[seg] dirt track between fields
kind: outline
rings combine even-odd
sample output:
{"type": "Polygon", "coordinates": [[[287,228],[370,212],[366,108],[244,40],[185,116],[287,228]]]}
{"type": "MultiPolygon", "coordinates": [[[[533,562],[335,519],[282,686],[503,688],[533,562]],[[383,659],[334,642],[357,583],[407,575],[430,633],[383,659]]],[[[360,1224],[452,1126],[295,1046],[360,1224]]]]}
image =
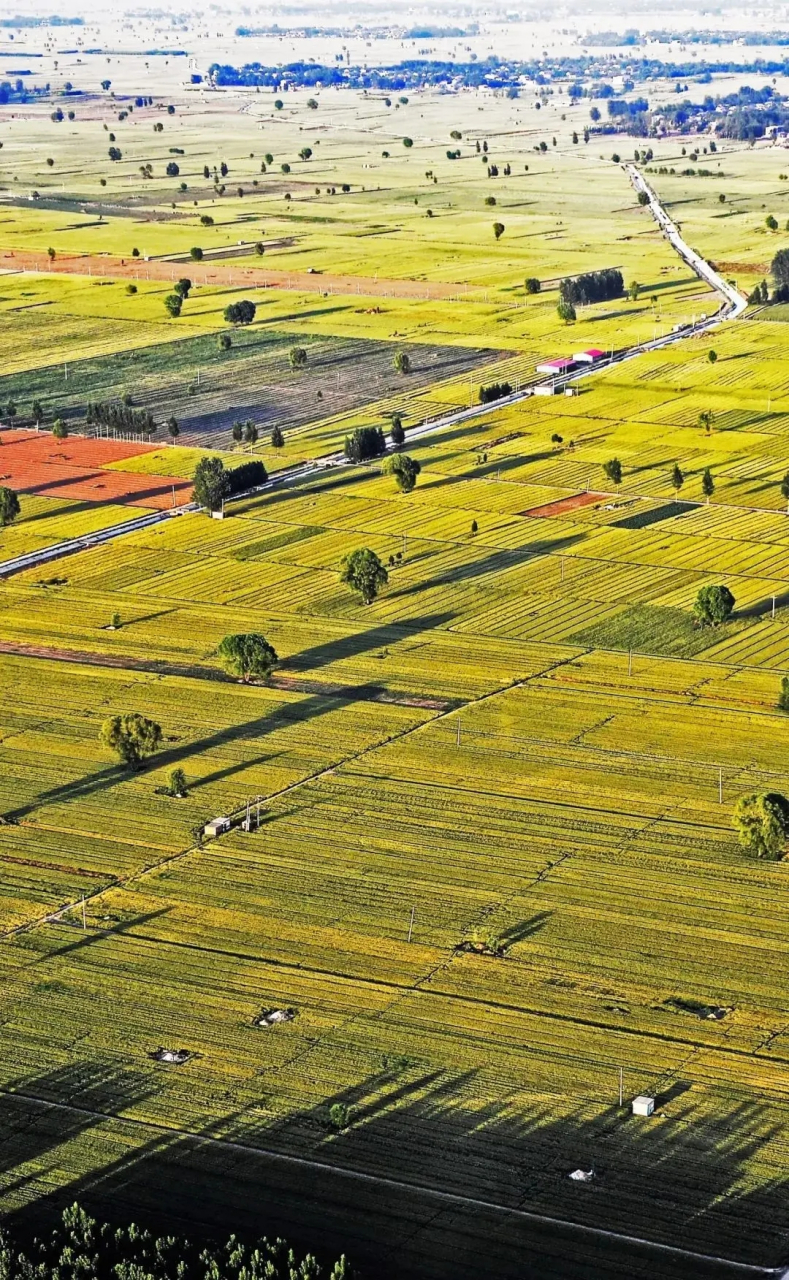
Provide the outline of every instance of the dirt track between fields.
{"type": "Polygon", "coordinates": [[[59,255],[51,262],[46,254],[16,250],[0,250],[0,271],[27,271],[143,281],[171,282],[188,275],[195,285],[272,288],[318,294],[334,294],[364,297],[389,297],[405,299],[437,300],[464,296],[469,288],[462,284],[392,279],[323,273],[257,266],[225,265],[215,262],[176,262],[161,260],[126,259],[107,255],[59,255]]]}
{"type": "MultiPolygon", "coordinates": [[[[124,654],[108,654],[0,640],[0,652],[5,654],[106,668],[136,671],[229,683],[241,683],[233,677],[216,668],[194,665],[170,663],[164,660],[135,658],[124,654]]],[[[347,685],[275,674],[264,682],[253,682],[253,686],[269,688],[284,692],[304,693],[357,701],[369,701],[428,710],[447,711],[459,704],[457,699],[435,698],[404,692],[393,691],[379,685],[347,685]]],[[[133,621],[124,625],[134,626],[133,621]]]]}

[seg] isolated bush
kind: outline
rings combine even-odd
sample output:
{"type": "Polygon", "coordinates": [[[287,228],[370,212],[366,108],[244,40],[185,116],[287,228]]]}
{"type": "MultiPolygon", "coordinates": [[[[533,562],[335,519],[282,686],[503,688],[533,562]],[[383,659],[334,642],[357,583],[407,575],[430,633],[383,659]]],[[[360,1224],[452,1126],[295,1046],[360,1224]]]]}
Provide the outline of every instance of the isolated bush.
{"type": "Polygon", "coordinates": [[[728,587],[716,584],[703,586],[698,592],[693,608],[694,613],[701,626],[717,626],[728,620],[732,613],[735,603],[735,598],[728,587]]]}
{"type": "Polygon", "coordinates": [[[278,657],[272,645],[260,633],[243,633],[226,635],[218,647],[218,652],[226,669],[239,677],[246,683],[254,678],[267,679],[278,661],[278,657]]]}
{"type": "Polygon", "coordinates": [[[103,722],[99,736],[101,743],[113,751],[126,764],[133,767],[138,766],[146,756],[153,754],[162,743],[162,729],[157,723],[137,713],[128,713],[110,717],[103,722]]]}
{"type": "Polygon", "coordinates": [[[621,484],[622,476],[622,465],[619,459],[613,458],[603,464],[603,470],[605,475],[613,484],[617,486],[621,484]]]}
{"type": "Polygon", "coordinates": [[[164,302],[165,307],[171,317],[176,318],[180,316],[183,304],[183,300],[180,294],[176,293],[171,293],[165,297],[164,302]]]}
{"type": "Polygon", "coordinates": [[[361,547],[343,559],[341,571],[341,581],[360,594],[366,604],[370,604],[377,596],[380,590],[388,581],[388,572],[374,551],[361,547]]]}
{"type": "Polygon", "coordinates": [[[307,353],[305,349],[300,347],[292,347],[289,352],[289,362],[292,369],[299,369],[305,367],[307,363],[307,353]]]}
{"type": "Polygon", "coordinates": [[[225,309],[224,314],[224,318],[226,322],[236,325],[247,325],[253,322],[256,312],[256,304],[247,299],[243,299],[238,302],[229,304],[225,309]]]}
{"type": "Polygon", "coordinates": [[[398,454],[390,455],[384,462],[382,468],[382,474],[393,475],[398,488],[402,493],[409,493],[414,489],[417,478],[421,471],[421,467],[418,461],[405,454],[398,454]]]}
{"type": "Polygon", "coordinates": [[[541,283],[539,279],[535,277],[528,277],[525,282],[525,290],[528,295],[535,295],[541,292],[541,283]]]}
{"type": "Polygon", "coordinates": [[[410,357],[407,352],[402,351],[398,351],[393,358],[393,365],[396,371],[407,375],[411,369],[411,364],[410,357]]]}
{"type": "Polygon", "coordinates": [[[65,439],[68,435],[68,428],[65,422],[60,418],[56,418],[53,424],[52,431],[53,436],[58,439],[65,439]]]}
{"type": "Polygon", "coordinates": [[[775,861],[781,857],[785,848],[789,821],[789,802],[781,793],[755,793],[738,798],[733,815],[733,823],[738,832],[740,845],[753,857],[775,861]]]}

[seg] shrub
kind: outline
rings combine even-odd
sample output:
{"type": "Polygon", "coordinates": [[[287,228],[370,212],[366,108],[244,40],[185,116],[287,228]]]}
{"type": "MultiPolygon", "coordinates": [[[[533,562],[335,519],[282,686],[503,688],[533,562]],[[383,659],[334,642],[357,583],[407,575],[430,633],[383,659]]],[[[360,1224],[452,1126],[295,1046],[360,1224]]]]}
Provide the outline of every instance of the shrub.
{"type": "Polygon", "coordinates": [[[728,620],[731,615],[735,605],[735,598],[729,588],[723,585],[708,585],[701,588],[698,593],[693,608],[694,613],[701,626],[717,626],[728,620]]]}
{"type": "Polygon", "coordinates": [[[735,806],[732,822],[738,831],[740,845],[752,856],[763,859],[776,860],[780,858],[785,847],[789,820],[789,802],[781,793],[756,793],[740,797],[735,806]]]}

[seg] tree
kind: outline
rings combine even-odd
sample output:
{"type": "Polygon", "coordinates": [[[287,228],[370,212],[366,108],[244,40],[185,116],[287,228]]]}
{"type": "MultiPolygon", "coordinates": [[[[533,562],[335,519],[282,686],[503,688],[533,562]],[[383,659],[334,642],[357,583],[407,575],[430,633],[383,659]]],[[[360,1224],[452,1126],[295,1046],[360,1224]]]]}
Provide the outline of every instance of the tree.
{"type": "Polygon", "coordinates": [[[261,634],[253,633],[232,634],[225,636],[218,647],[218,653],[226,669],[241,678],[244,683],[248,683],[253,679],[267,679],[279,659],[272,645],[261,634]]]}
{"type": "Polygon", "coordinates": [[[193,482],[194,500],[202,507],[210,511],[220,510],[224,499],[230,494],[230,479],[220,458],[208,457],[200,460],[194,472],[193,482]]]}
{"type": "Polygon", "coordinates": [[[235,421],[232,427],[232,438],[237,443],[241,443],[243,436],[243,424],[239,421],[235,421]]]}
{"type": "Polygon", "coordinates": [[[410,355],[403,351],[397,351],[393,359],[393,365],[396,371],[404,375],[409,373],[411,369],[410,355]]]}
{"type": "Polygon", "coordinates": [[[271,431],[270,442],[272,447],[278,449],[284,447],[284,435],[279,425],[275,425],[271,431]]]}
{"type": "Polygon", "coordinates": [[[382,474],[394,476],[398,489],[403,493],[409,493],[414,489],[421,467],[418,461],[404,454],[398,453],[387,458],[384,462],[382,468],[382,474]]]}
{"type": "Polygon", "coordinates": [[[539,279],[535,277],[528,277],[525,282],[525,290],[528,295],[535,295],[541,292],[541,283],[539,279]]]}
{"type": "Polygon", "coordinates": [[[295,370],[305,367],[307,363],[307,353],[305,349],[300,347],[292,347],[289,352],[289,360],[291,368],[295,370]]]}
{"type": "Polygon", "coordinates": [[[183,302],[182,296],[177,293],[171,293],[166,296],[164,300],[165,307],[171,317],[176,318],[180,316],[182,308],[183,302]]]}
{"type": "Polygon", "coordinates": [[[639,205],[643,207],[649,205],[649,196],[646,191],[642,191],[638,193],[637,200],[639,205]]]}
{"type": "Polygon", "coordinates": [[[785,712],[789,712],[789,676],[782,676],[781,683],[777,704],[778,708],[785,712]]]}
{"type": "Polygon", "coordinates": [[[183,798],[187,793],[187,781],[185,771],[179,767],[170,772],[168,779],[168,790],[170,795],[175,798],[183,798]]]}
{"type": "Polygon", "coordinates": [[[262,242],[256,242],[254,247],[254,251],[257,256],[264,256],[265,252],[265,244],[262,242]]]}
{"type": "Polygon", "coordinates": [[[182,299],[186,300],[192,287],[192,283],[190,279],[186,278],[181,278],[174,284],[174,290],[182,299]]]}
{"type": "Polygon", "coordinates": [[[786,472],[782,480],[780,486],[780,491],[784,499],[789,503],[789,472],[786,472]]]}
{"type": "Polygon", "coordinates": [[[684,475],[678,464],[675,463],[672,472],[671,483],[678,494],[684,483],[684,475]]]}
{"type": "Polygon", "coordinates": [[[735,604],[735,599],[728,587],[716,584],[702,587],[698,593],[693,608],[694,613],[701,626],[717,626],[727,621],[731,615],[735,604]]]}
{"type": "Polygon", "coordinates": [[[713,411],[709,409],[701,410],[698,416],[698,422],[699,426],[704,427],[708,435],[710,434],[712,425],[715,419],[715,416],[713,411]]]}
{"type": "Polygon", "coordinates": [[[777,231],[778,227],[778,223],[776,218],[772,215],[768,215],[765,220],[765,224],[769,231],[777,231]]]}
{"type": "Polygon", "coordinates": [[[5,486],[0,486],[0,527],[4,527],[12,523],[20,513],[20,507],[19,500],[15,491],[5,486]]]}
{"type": "Polygon", "coordinates": [[[32,402],[31,409],[31,415],[38,426],[41,422],[44,416],[44,410],[41,402],[36,399],[32,402]]]}
{"type": "Polygon", "coordinates": [[[312,148],[306,146],[299,150],[299,156],[304,162],[310,159],[313,153],[312,148]]]}
{"type": "Polygon", "coordinates": [[[162,729],[157,723],[137,713],[128,713],[110,717],[103,722],[100,732],[99,738],[103,745],[114,751],[123,762],[132,767],[137,767],[142,761],[144,757],[152,754],[160,747],[162,740],[162,729]]]}
{"type": "Polygon", "coordinates": [[[640,291],[640,286],[638,282],[632,281],[628,289],[628,296],[631,301],[635,301],[638,299],[640,291]]]}
{"type": "Polygon", "coordinates": [[[781,249],[774,255],[771,266],[771,272],[776,285],[779,289],[783,287],[789,288],[789,249],[781,249]]]}
{"type": "Polygon", "coordinates": [[[50,262],[54,261],[56,256],[56,252],[54,248],[50,247],[47,250],[47,254],[50,262]]]}
{"type": "Polygon", "coordinates": [[[58,418],[53,422],[52,433],[55,438],[60,440],[65,439],[68,435],[68,428],[65,422],[60,418],[58,418]]]}
{"type": "Polygon", "coordinates": [[[750,856],[770,860],[779,860],[784,851],[789,823],[789,802],[781,793],[755,793],[738,798],[733,815],[733,824],[737,830],[740,845],[750,856]]]}
{"type": "Polygon", "coordinates": [[[622,464],[616,457],[603,464],[603,470],[605,475],[613,484],[617,486],[621,484],[622,476],[622,464]]]}
{"type": "Polygon", "coordinates": [[[169,177],[178,177],[180,173],[179,165],[173,161],[169,161],[166,167],[166,175],[169,177]]]}
{"type": "Polygon", "coordinates": [[[180,433],[180,428],[177,420],[174,416],[170,416],[166,421],[166,426],[169,434],[174,440],[180,433]]]}
{"type": "Polygon", "coordinates": [[[221,351],[226,351],[232,348],[232,340],[230,334],[224,333],[219,335],[218,342],[218,346],[221,351]]]}
{"type": "Polygon", "coordinates": [[[386,449],[386,443],[383,431],[380,427],[369,426],[357,428],[352,435],[345,438],[344,447],[345,456],[351,463],[359,463],[382,455],[386,449]]]}
{"type": "Polygon", "coordinates": [[[576,311],[574,305],[570,302],[561,299],[557,307],[557,313],[560,319],[568,324],[576,320],[576,311]]]}
{"type": "Polygon", "coordinates": [[[342,560],[341,581],[359,593],[368,606],[375,599],[381,589],[388,581],[388,572],[374,551],[367,548],[362,548],[354,551],[342,560]]]}
{"type": "Polygon", "coordinates": [[[307,102],[307,108],[313,110],[318,110],[318,103],[316,99],[310,98],[307,102]]]}
{"type": "Polygon", "coordinates": [[[122,158],[122,152],[118,147],[114,146],[110,146],[108,150],[108,154],[111,161],[120,161],[122,158]]]}
{"type": "Polygon", "coordinates": [[[505,227],[503,223],[497,221],[493,223],[493,231],[496,242],[501,238],[505,230],[505,227]]]}
{"type": "Polygon", "coordinates": [[[702,491],[708,501],[713,496],[715,489],[715,484],[711,472],[709,468],[705,468],[702,477],[702,491]]]}
{"type": "Polygon", "coordinates": [[[256,304],[249,300],[243,299],[238,302],[229,304],[225,309],[224,314],[224,318],[226,322],[236,325],[248,325],[254,320],[256,312],[256,304]]]}
{"type": "Polygon", "coordinates": [[[244,442],[249,445],[254,445],[258,439],[258,429],[252,420],[247,420],[244,424],[244,442]]]}
{"type": "Polygon", "coordinates": [[[595,123],[599,121],[601,117],[600,109],[593,105],[590,111],[590,119],[595,123]]]}
{"type": "Polygon", "coordinates": [[[192,260],[197,262],[202,261],[203,257],[203,251],[201,247],[197,246],[193,246],[190,250],[190,256],[192,260]]]}
{"type": "Polygon", "coordinates": [[[392,418],[392,423],[390,431],[390,440],[394,446],[399,447],[405,442],[405,431],[402,424],[402,418],[396,413],[392,418]]]}
{"type": "Polygon", "coordinates": [[[409,149],[413,147],[413,140],[409,137],[403,137],[403,144],[405,148],[409,149]]]}
{"type": "Polygon", "coordinates": [[[714,365],[717,361],[718,358],[717,353],[713,348],[708,353],[708,362],[714,365]]]}

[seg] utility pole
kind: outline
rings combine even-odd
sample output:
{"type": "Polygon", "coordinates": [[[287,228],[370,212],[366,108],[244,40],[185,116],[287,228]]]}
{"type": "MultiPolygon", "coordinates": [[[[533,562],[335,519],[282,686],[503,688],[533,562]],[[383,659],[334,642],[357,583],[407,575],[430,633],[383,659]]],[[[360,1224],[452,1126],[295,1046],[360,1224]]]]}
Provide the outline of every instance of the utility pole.
{"type": "Polygon", "coordinates": [[[83,928],[83,932],[86,932],[86,902],[84,897],[82,903],[82,914],[83,928]]]}
{"type": "Polygon", "coordinates": [[[412,940],[412,935],[414,923],[415,915],[415,905],[412,905],[411,912],[409,928],[408,937],[408,943],[410,944],[412,940]]]}
{"type": "Polygon", "coordinates": [[[456,737],[456,744],[459,749],[461,742],[461,723],[460,718],[458,718],[456,728],[457,732],[456,737]]]}
{"type": "Polygon", "coordinates": [[[623,1069],[620,1065],[619,1072],[619,1107],[621,1108],[623,1105],[623,1069]]]}
{"type": "Polygon", "coordinates": [[[632,676],[632,648],[628,652],[628,676],[632,676]]]}
{"type": "Polygon", "coordinates": [[[719,768],[719,804],[723,804],[723,781],[722,768],[719,768]]]}

